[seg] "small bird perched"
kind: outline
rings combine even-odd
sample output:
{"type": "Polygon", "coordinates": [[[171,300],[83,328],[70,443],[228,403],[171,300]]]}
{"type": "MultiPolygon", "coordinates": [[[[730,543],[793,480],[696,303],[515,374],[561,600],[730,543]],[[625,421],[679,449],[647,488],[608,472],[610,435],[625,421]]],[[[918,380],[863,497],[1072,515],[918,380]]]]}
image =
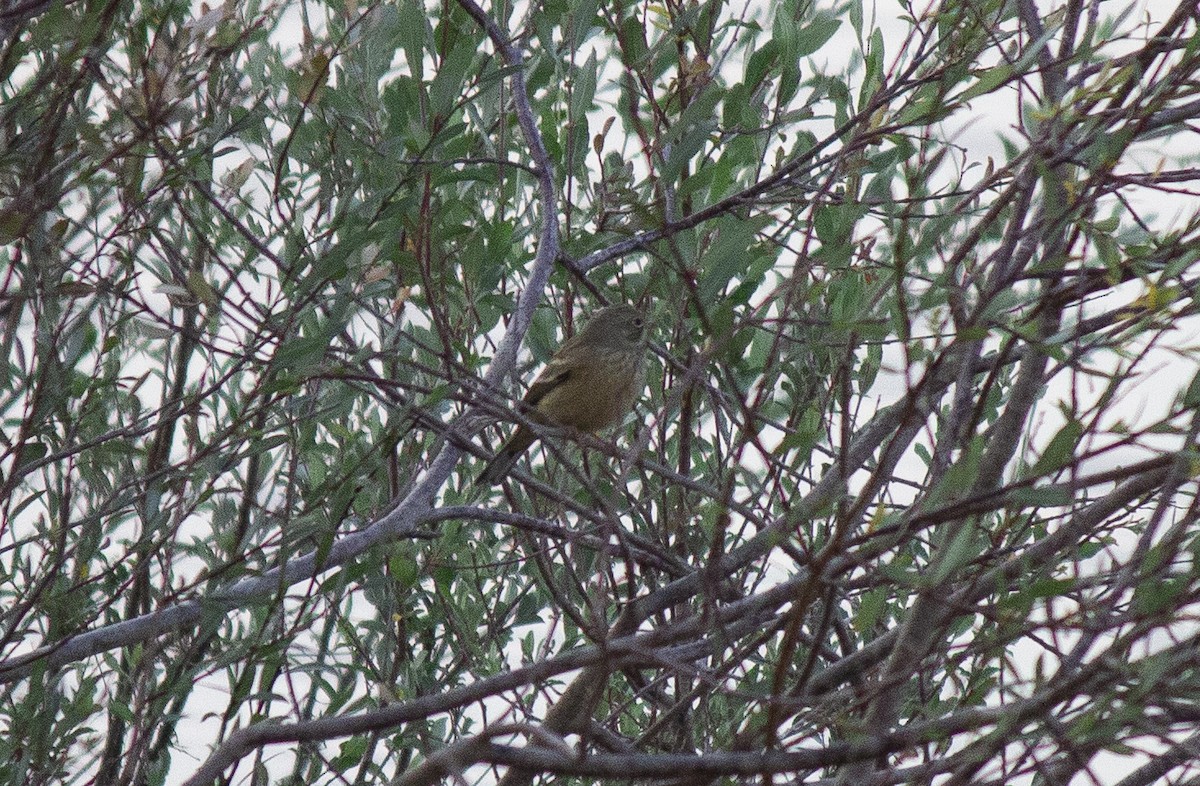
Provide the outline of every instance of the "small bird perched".
{"type": "MultiPolygon", "coordinates": [[[[644,318],[633,306],[617,305],[602,309],[575,335],[563,343],[534,381],[523,400],[532,421],[590,432],[595,432],[619,423],[632,408],[644,386],[644,318]]],[[[537,440],[538,434],[528,426],[520,425],[476,479],[476,484],[495,484],[504,478],[525,450],[537,440]]]]}

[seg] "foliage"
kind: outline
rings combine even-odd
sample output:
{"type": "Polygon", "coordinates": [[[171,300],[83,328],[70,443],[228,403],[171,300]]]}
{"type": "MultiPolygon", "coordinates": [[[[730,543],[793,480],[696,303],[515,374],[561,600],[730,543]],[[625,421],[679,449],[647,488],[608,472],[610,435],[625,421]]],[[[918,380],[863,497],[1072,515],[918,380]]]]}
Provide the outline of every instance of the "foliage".
{"type": "Polygon", "coordinates": [[[704,783],[780,776],[804,782],[1113,782],[1134,786],[1194,773],[1200,573],[1195,475],[1200,381],[1193,351],[1200,231],[1190,147],[1200,55],[1194,2],[1156,16],[1108,5],[952,2],[935,7],[697,2],[394,3],[243,3],[211,8],[162,0],[35,0],[0,11],[0,254],[0,374],[0,780],[15,783],[429,783],[446,778],[519,785],[535,777],[704,783]],[[639,304],[651,318],[655,356],[637,416],[611,435],[548,435],[504,487],[482,488],[473,477],[519,414],[520,385],[590,311],[615,300],[639,304]]]}

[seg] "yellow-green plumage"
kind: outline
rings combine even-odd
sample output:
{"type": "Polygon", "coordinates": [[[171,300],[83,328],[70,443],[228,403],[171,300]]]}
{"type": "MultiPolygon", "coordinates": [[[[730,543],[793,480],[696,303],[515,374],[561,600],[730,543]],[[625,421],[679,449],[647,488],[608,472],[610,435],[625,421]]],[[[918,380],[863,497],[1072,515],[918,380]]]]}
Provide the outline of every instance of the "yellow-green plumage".
{"type": "MultiPolygon", "coordinates": [[[[601,309],[576,335],[564,342],[535,380],[523,400],[530,418],[536,421],[586,432],[595,432],[619,423],[632,408],[643,388],[644,320],[636,309],[626,304],[601,309]]],[[[520,456],[539,437],[533,429],[522,425],[501,448],[475,481],[480,484],[494,484],[504,478],[520,456]]]]}

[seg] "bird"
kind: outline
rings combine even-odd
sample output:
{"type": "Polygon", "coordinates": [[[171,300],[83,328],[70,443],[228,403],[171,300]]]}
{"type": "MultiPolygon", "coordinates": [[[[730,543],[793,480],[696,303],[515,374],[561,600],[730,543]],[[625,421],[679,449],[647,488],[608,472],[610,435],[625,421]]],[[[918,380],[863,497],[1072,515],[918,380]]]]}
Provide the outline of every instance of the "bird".
{"type": "MultiPolygon", "coordinates": [[[[632,409],[644,387],[645,319],[634,306],[620,304],[598,310],[578,333],[564,342],[537,376],[522,401],[531,421],[591,433],[616,425],[632,409]]],[[[519,458],[538,438],[538,432],[522,423],[476,478],[476,485],[495,485],[506,476],[519,458]]]]}

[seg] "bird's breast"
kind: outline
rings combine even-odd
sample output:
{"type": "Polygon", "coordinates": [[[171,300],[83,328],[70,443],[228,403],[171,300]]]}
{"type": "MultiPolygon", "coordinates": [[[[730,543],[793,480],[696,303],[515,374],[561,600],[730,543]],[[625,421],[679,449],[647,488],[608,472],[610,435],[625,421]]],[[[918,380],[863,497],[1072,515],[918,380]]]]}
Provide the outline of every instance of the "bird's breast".
{"type": "Polygon", "coordinates": [[[535,408],[557,425],[571,427],[588,432],[597,431],[619,423],[633,406],[643,384],[640,356],[624,352],[611,352],[590,362],[579,364],[572,368],[566,380],[545,395],[535,408]]]}

